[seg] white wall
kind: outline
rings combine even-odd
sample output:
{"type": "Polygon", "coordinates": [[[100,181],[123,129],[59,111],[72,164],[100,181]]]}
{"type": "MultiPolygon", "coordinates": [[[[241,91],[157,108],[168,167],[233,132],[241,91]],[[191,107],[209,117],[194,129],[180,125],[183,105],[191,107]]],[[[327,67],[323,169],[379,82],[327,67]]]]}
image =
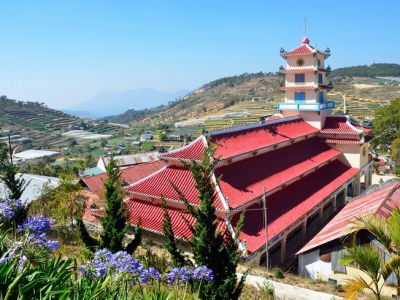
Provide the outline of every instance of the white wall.
{"type": "Polygon", "coordinates": [[[319,279],[321,275],[325,276],[329,276],[332,272],[331,271],[331,263],[322,262],[319,258],[320,254],[320,250],[318,249],[311,252],[301,254],[298,256],[299,270],[300,275],[304,275],[305,277],[315,279],[319,279]]]}

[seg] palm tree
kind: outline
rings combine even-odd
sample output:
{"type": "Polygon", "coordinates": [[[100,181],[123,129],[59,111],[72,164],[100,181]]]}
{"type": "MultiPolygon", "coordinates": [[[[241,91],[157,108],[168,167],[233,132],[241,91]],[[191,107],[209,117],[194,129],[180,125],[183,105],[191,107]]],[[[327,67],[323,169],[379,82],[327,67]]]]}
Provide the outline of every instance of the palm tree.
{"type": "Polygon", "coordinates": [[[353,300],[359,290],[360,291],[366,288],[372,291],[377,299],[381,299],[381,291],[384,283],[393,272],[397,278],[397,283],[396,287],[398,297],[400,294],[400,253],[397,252],[400,250],[400,208],[396,207],[389,215],[387,219],[378,214],[372,214],[362,215],[356,218],[345,231],[352,239],[352,247],[346,247],[340,265],[347,265],[353,262],[358,264],[360,270],[370,277],[370,282],[368,282],[360,276],[356,276],[348,280],[348,298],[353,300]],[[375,236],[377,240],[382,244],[385,251],[389,256],[389,259],[385,262],[378,250],[370,247],[366,247],[356,246],[356,239],[357,233],[362,230],[366,230],[375,236]]]}

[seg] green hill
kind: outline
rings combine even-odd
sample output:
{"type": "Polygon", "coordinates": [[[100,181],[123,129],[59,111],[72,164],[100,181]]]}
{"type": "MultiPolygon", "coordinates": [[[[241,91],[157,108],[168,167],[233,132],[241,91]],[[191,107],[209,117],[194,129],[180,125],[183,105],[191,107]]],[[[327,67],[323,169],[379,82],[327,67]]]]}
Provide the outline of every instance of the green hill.
{"type": "Polygon", "coordinates": [[[400,77],[400,64],[380,63],[375,63],[369,66],[365,65],[361,66],[356,66],[341,68],[336,69],[331,72],[330,76],[331,78],[338,77],[400,77]]]}

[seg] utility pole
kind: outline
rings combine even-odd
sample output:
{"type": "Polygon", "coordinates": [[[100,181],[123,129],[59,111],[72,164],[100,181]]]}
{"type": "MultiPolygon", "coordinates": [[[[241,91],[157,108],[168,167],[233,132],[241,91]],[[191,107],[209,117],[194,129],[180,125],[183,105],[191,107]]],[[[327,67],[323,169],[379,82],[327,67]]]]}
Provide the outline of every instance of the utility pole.
{"type": "Polygon", "coordinates": [[[268,244],[268,236],[267,215],[266,198],[266,189],[264,185],[263,190],[263,201],[264,219],[265,228],[266,240],[266,268],[267,272],[269,268],[269,261],[268,244]]]}

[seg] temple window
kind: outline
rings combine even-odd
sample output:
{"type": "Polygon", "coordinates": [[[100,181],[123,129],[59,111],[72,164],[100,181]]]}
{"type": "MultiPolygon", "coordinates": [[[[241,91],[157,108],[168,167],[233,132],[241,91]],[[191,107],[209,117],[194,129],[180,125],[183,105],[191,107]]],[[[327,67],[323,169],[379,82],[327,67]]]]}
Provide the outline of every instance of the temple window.
{"type": "Polygon", "coordinates": [[[305,81],[305,74],[295,74],[295,83],[304,83],[305,81]]]}

